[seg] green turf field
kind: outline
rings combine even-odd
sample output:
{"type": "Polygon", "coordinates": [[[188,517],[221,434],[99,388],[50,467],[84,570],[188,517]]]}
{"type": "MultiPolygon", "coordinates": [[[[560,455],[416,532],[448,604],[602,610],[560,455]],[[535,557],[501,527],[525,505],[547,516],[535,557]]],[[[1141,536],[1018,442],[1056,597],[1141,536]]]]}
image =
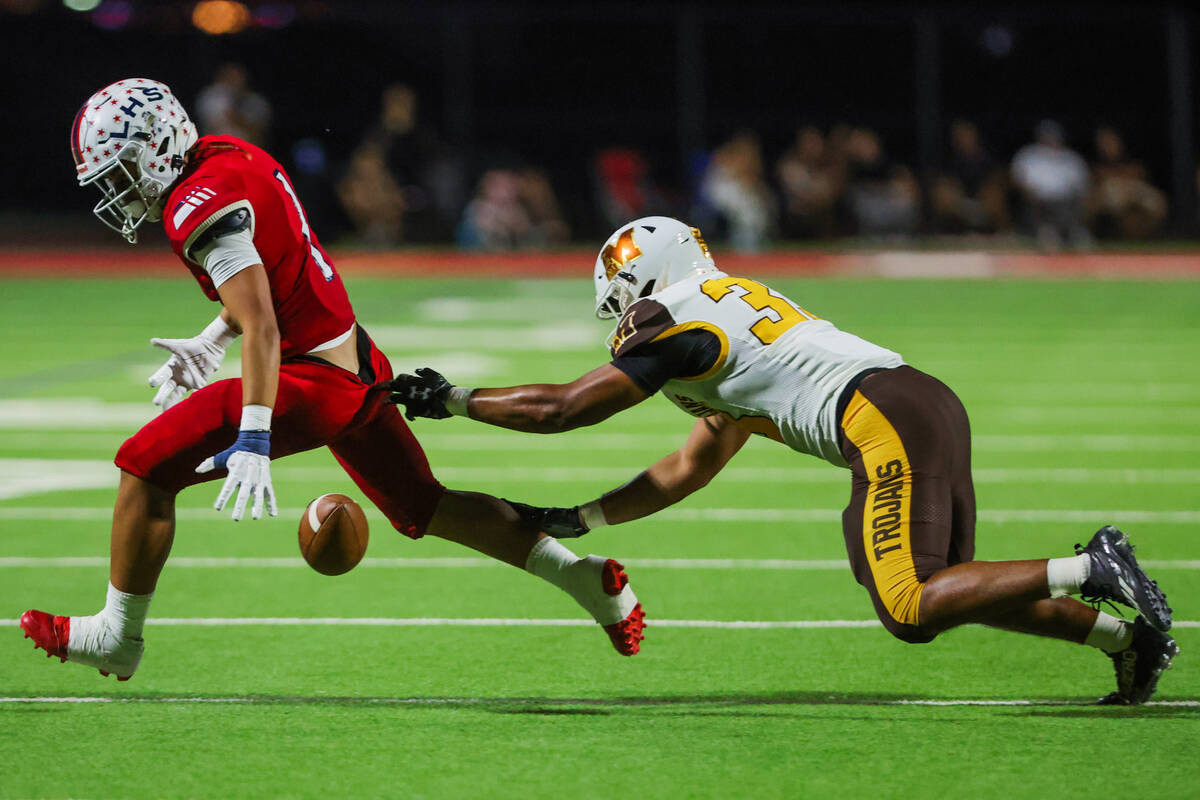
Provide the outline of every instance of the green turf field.
{"type": "MultiPolygon", "coordinates": [[[[295,524],[309,498],[330,491],[360,495],[323,450],[275,462],[280,519],[236,524],[209,508],[216,483],[183,492],[174,555],[158,585],[142,668],[128,684],[34,654],[14,623],[24,608],[91,614],[103,604],[115,448],[153,411],[145,379],[161,362],[148,337],[193,335],[216,313],[183,275],[172,281],[0,281],[0,619],[0,797],[844,797],[1195,797],[1200,795],[1200,554],[1195,533],[1200,525],[1200,283],[770,280],[817,315],[895,350],[956,388],[973,417],[980,559],[1063,556],[1104,522],[1121,524],[1172,601],[1182,654],[1146,708],[1099,708],[1088,704],[1114,687],[1110,661],[1091,649],[983,629],[959,629],[926,646],[903,645],[876,626],[868,598],[846,569],[838,516],[848,494],[847,473],[765,441],[752,441],[711,486],[659,517],[591,534],[574,549],[622,558],[649,615],[643,653],[622,659],[570,599],[532,577],[440,541],[402,539],[373,512],[369,560],[344,577],[322,578],[298,559],[295,524]]],[[[466,386],[570,379],[604,360],[605,324],[592,319],[590,281],[350,281],[359,319],[401,368],[432,365],[466,386]]],[[[457,419],[413,424],[443,482],[536,503],[573,504],[593,498],[677,446],[691,425],[688,417],[658,397],[600,426],[551,438],[512,433],[457,419]]]]}

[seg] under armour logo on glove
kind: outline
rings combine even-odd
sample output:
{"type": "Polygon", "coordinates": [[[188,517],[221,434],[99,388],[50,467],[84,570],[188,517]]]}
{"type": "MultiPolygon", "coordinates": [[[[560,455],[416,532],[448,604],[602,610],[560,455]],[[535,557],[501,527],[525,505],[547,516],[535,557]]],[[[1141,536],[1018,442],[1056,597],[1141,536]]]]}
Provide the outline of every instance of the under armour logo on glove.
{"type": "Polygon", "coordinates": [[[441,374],[430,368],[418,368],[415,374],[401,374],[385,385],[389,392],[388,402],[404,406],[406,410],[405,417],[411,421],[419,417],[435,419],[443,419],[451,416],[451,412],[446,409],[445,401],[453,386],[441,374]]]}

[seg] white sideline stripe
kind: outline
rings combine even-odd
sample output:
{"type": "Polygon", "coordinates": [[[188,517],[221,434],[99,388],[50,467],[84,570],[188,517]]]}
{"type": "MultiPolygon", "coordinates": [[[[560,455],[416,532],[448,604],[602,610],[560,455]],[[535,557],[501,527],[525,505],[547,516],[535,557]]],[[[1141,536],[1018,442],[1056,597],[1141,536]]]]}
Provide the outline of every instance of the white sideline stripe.
{"type": "MultiPolygon", "coordinates": [[[[154,415],[149,403],[105,403],[98,400],[49,398],[36,401],[0,400],[0,446],[40,447],[50,451],[96,447],[110,451],[154,415]],[[112,430],[107,434],[86,433],[70,437],[59,436],[60,431],[95,431],[112,430]]],[[[677,414],[681,427],[674,433],[617,433],[573,432],[556,436],[535,436],[500,430],[464,434],[435,432],[423,426],[418,432],[422,446],[432,451],[578,451],[583,450],[645,452],[678,447],[686,437],[688,416],[677,414]]],[[[973,448],[978,452],[1200,452],[1200,435],[1016,434],[977,434],[972,437],[973,448]]],[[[774,443],[752,441],[747,448],[762,448],[781,453],[787,452],[774,443]]]]}
{"type": "MultiPolygon", "coordinates": [[[[119,473],[111,460],[12,458],[0,458],[0,501],[38,492],[88,488],[106,488],[116,485],[119,473]]],[[[1154,484],[1200,484],[1200,469],[1176,468],[980,468],[973,471],[975,483],[1154,484]]],[[[511,481],[557,483],[594,480],[623,481],[640,472],[644,466],[584,467],[562,465],[534,467],[440,467],[436,473],[442,481],[511,481]]],[[[716,479],[721,482],[780,483],[846,483],[849,477],[846,471],[828,466],[794,467],[785,459],[779,467],[726,467],[716,479]]],[[[273,477],[278,481],[324,481],[344,479],[347,474],[337,466],[292,466],[285,460],[272,465],[273,477]]]]}
{"type": "Polygon", "coordinates": [[[1069,423],[1092,422],[1106,423],[1133,420],[1195,424],[1200,422],[1200,408],[1193,406],[1180,406],[1144,404],[1124,406],[999,406],[986,412],[1004,420],[1022,422],[1065,422],[1069,423]]]}
{"type": "Polygon", "coordinates": [[[1084,435],[1069,434],[1027,435],[984,434],[972,436],[972,447],[978,451],[1013,452],[1080,451],[1101,452],[1157,452],[1161,451],[1180,452],[1192,452],[1200,450],[1200,436],[1194,435],[1165,436],[1159,435],[1084,435]]]}
{"type": "MultiPolygon", "coordinates": [[[[304,627],[323,627],[327,626],[356,627],[587,627],[597,624],[592,620],[573,618],[533,619],[529,618],[405,618],[383,617],[255,617],[213,618],[193,617],[189,618],[149,618],[145,624],[152,626],[177,627],[247,627],[252,626],[275,627],[297,626],[304,627]]],[[[864,629],[883,627],[878,620],[789,620],[769,621],[747,620],[678,620],[650,618],[646,627],[664,628],[773,630],[778,629],[864,629]]],[[[1200,621],[1175,621],[1173,628],[1200,628],[1200,621]]],[[[18,625],[18,620],[2,620],[0,625],[10,627],[18,625]]]]}
{"type": "MultiPolygon", "coordinates": [[[[985,523],[1010,523],[1015,522],[1093,524],[1097,525],[1109,522],[1116,524],[1200,524],[1200,510],[1174,510],[1162,511],[1127,509],[992,509],[978,511],[978,521],[985,523]]],[[[841,522],[843,509],[737,508],[708,508],[680,509],[668,508],[654,515],[653,519],[685,522],[841,522]]],[[[109,521],[112,515],[111,507],[0,506],[0,520],[109,521]]],[[[176,508],[176,519],[192,521],[229,522],[228,510],[219,512],[209,507],[176,508]]],[[[280,508],[281,519],[298,519],[304,508],[280,508]]],[[[382,524],[386,518],[374,508],[365,508],[365,513],[370,520],[382,524]]]]}
{"type": "MultiPolygon", "coordinates": [[[[290,626],[313,627],[337,626],[342,627],[589,627],[595,625],[595,621],[581,618],[405,618],[383,617],[252,617],[218,618],[191,617],[187,618],[151,618],[145,623],[150,626],[179,627],[286,627],[290,626]]],[[[658,628],[747,629],[753,630],[784,629],[873,628],[882,626],[877,620],[792,620],[770,621],[740,620],[727,621],[715,620],[684,620],[654,619],[648,624],[658,628]]],[[[18,625],[18,620],[0,620],[0,625],[9,627],[18,625]]]]}
{"type": "Polygon", "coordinates": [[[371,325],[370,335],[381,350],[397,354],[389,357],[394,362],[407,362],[403,355],[414,350],[431,351],[454,349],[524,353],[531,352],[592,352],[603,356],[604,327],[584,319],[578,322],[560,321],[539,325],[521,325],[480,327],[413,325],[371,325]]]}
{"type": "MultiPolygon", "coordinates": [[[[1200,469],[1155,468],[1151,469],[1127,468],[1096,469],[1092,468],[980,468],[972,471],[975,483],[1143,484],[1200,484],[1200,469]]],[[[544,466],[540,467],[439,467],[435,473],[444,482],[514,481],[555,483],[600,480],[624,481],[641,472],[645,466],[606,467],[544,466]]],[[[849,478],[847,471],[826,466],[822,467],[726,467],[716,478],[717,482],[782,483],[847,483],[849,478]]],[[[271,468],[275,480],[312,481],[335,480],[346,476],[339,467],[290,467],[284,462],[271,468]]]]}
{"type": "MultiPolygon", "coordinates": [[[[688,432],[685,425],[675,433],[655,433],[649,434],[572,432],[556,436],[535,436],[505,431],[465,434],[426,433],[424,429],[418,431],[420,442],[427,450],[484,451],[568,451],[574,453],[583,450],[644,452],[681,446],[688,432]]],[[[1086,435],[1064,434],[1030,435],[985,434],[972,436],[972,446],[976,451],[1015,452],[1064,452],[1075,451],[1098,452],[1200,452],[1200,435],[1086,435]]],[[[788,453],[775,442],[752,441],[749,445],[784,454],[788,453]]],[[[680,414],[683,423],[689,419],[680,414]]]]}
{"type": "MultiPolygon", "coordinates": [[[[23,697],[0,697],[0,704],[40,703],[45,704],[124,704],[128,703],[199,704],[268,704],[289,702],[290,698],[252,697],[153,697],[45,696],[23,697]]],[[[854,705],[936,707],[961,706],[995,707],[1016,706],[1068,706],[1093,704],[1061,700],[1043,700],[1023,699],[1001,700],[956,699],[952,700],[882,700],[866,703],[849,703],[854,705]]],[[[392,697],[361,698],[362,704],[379,705],[439,705],[458,706],[514,703],[512,699],[471,697],[452,698],[392,697]]],[[[556,698],[531,698],[529,702],[552,704],[605,704],[605,699],[589,698],[570,699],[556,698]]],[[[1144,706],[1161,707],[1200,707],[1200,700],[1148,701],[1144,706]]],[[[317,703],[330,698],[315,697],[312,701],[317,703]]],[[[617,704],[621,702],[618,698],[610,701],[617,704]]],[[[796,705],[807,705],[801,701],[796,705]]]]}
{"type": "MultiPolygon", "coordinates": [[[[622,558],[622,563],[628,567],[642,569],[695,569],[807,571],[840,570],[848,568],[848,562],[843,559],[814,560],[709,558],[622,558]]],[[[301,557],[172,557],[168,563],[173,568],[308,568],[307,563],[301,557]]],[[[494,559],[466,557],[417,558],[392,557],[368,558],[359,563],[358,568],[488,568],[508,566],[494,559]]],[[[108,567],[108,556],[62,557],[15,557],[0,557],[0,568],[83,568],[108,567]]],[[[1200,560],[1157,560],[1141,559],[1138,564],[1147,569],[1200,570],[1200,560]]]]}
{"type": "Polygon", "coordinates": [[[0,500],[16,498],[31,494],[68,490],[109,488],[116,485],[119,474],[112,461],[64,459],[0,458],[0,500]]]}

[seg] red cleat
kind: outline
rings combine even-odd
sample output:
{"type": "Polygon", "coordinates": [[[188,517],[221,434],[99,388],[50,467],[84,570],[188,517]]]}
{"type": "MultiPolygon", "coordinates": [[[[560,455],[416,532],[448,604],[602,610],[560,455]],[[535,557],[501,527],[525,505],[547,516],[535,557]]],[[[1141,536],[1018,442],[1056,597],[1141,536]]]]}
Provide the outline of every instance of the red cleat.
{"type": "Polygon", "coordinates": [[[645,616],[641,604],[637,603],[634,608],[626,618],[620,622],[604,627],[610,638],[614,647],[621,655],[628,656],[636,655],[640,650],[640,644],[644,639],[645,616]]]}
{"type": "MultiPolygon", "coordinates": [[[[614,647],[622,656],[635,656],[640,650],[640,644],[644,639],[645,615],[641,605],[629,591],[629,595],[636,602],[625,618],[617,622],[603,626],[614,647]]],[[[628,584],[628,578],[622,565],[614,559],[607,559],[602,567],[601,576],[603,589],[607,595],[615,597],[622,594],[628,584]]]]}
{"type": "MultiPolygon", "coordinates": [[[[38,610],[28,610],[22,614],[19,623],[24,632],[26,638],[33,638],[35,649],[41,648],[46,651],[47,657],[56,656],[64,663],[68,661],[67,645],[70,637],[70,617],[54,616],[38,610]]],[[[78,653],[71,661],[96,667],[97,663],[109,665],[114,662],[103,656],[94,661],[78,653]]],[[[137,643],[137,649],[129,675],[117,675],[118,681],[127,681],[132,675],[132,669],[136,669],[141,653],[141,639],[137,643]]],[[[97,667],[101,675],[107,677],[111,672],[97,667]]],[[[117,664],[123,663],[118,659],[117,664]]]]}
{"type": "Polygon", "coordinates": [[[603,588],[606,594],[613,596],[619,595],[628,583],[628,577],[622,565],[614,559],[606,559],[601,571],[601,580],[603,588]]]}
{"type": "Polygon", "coordinates": [[[67,660],[67,643],[69,639],[70,622],[68,617],[56,616],[37,610],[28,610],[22,614],[19,624],[27,638],[33,638],[35,649],[40,648],[46,651],[47,657],[58,656],[64,664],[67,660]]]}

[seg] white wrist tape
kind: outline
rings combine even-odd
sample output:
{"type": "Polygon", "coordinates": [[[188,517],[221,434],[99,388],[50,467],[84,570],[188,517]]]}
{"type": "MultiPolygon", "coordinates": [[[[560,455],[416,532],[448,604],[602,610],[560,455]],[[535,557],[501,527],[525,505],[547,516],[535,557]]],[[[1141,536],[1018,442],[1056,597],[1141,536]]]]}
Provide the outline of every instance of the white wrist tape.
{"type": "Polygon", "coordinates": [[[580,506],[580,518],[589,531],[608,524],[599,500],[595,500],[580,506]]]}
{"type": "Polygon", "coordinates": [[[273,408],[261,405],[249,404],[243,407],[240,430],[249,431],[270,431],[273,408]]]}
{"type": "Polygon", "coordinates": [[[456,416],[468,416],[467,405],[469,397],[474,390],[470,388],[456,386],[452,386],[444,402],[447,411],[456,416]]]}
{"type": "Polygon", "coordinates": [[[238,335],[226,322],[219,314],[199,335],[199,337],[214,343],[223,348],[225,348],[236,339],[238,335]]]}

